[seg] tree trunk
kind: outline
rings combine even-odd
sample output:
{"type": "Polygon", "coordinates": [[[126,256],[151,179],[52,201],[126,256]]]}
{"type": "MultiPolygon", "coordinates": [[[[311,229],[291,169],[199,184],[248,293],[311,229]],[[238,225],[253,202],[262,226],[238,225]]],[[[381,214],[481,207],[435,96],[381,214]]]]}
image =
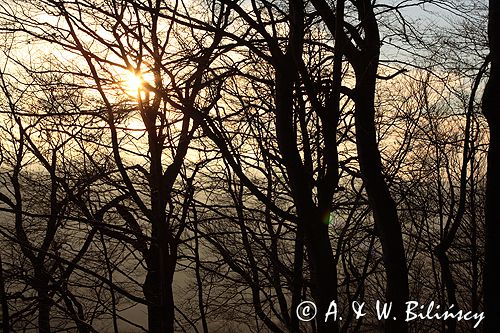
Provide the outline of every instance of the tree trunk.
{"type": "Polygon", "coordinates": [[[9,318],[9,314],[8,303],[6,295],[5,288],[3,273],[3,264],[2,259],[0,254],[0,291],[1,313],[1,328],[3,333],[9,333],[10,331],[9,318]]]}
{"type": "Polygon", "coordinates": [[[51,333],[50,320],[50,310],[51,306],[46,288],[38,291],[38,331],[41,333],[51,333]]]}
{"type": "MultiPolygon", "coordinates": [[[[443,285],[445,286],[448,304],[448,306],[454,305],[457,309],[458,303],[456,296],[456,285],[453,278],[449,257],[446,253],[441,247],[437,247],[435,252],[440,264],[442,280],[443,285]]],[[[446,333],[455,333],[457,326],[457,320],[454,318],[449,318],[446,322],[447,330],[446,328],[446,333]]]]}
{"type": "Polygon", "coordinates": [[[295,310],[300,303],[301,299],[301,293],[303,285],[303,272],[304,250],[304,246],[303,223],[297,226],[296,236],[294,246],[294,261],[293,266],[292,289],[292,299],[291,303],[292,305],[290,317],[291,319],[291,324],[290,333],[300,333],[300,322],[295,314],[295,310]]]}
{"type": "Polygon", "coordinates": [[[499,111],[500,101],[498,97],[500,90],[500,67],[499,56],[500,48],[498,36],[500,15],[500,1],[489,0],[489,24],[488,28],[491,66],[489,79],[485,88],[482,103],[483,112],[487,119],[490,133],[490,139],[488,155],[485,222],[486,232],[485,266],[484,273],[484,293],[485,321],[484,332],[498,332],[500,313],[500,305],[498,301],[500,297],[500,270],[498,270],[498,258],[500,258],[500,217],[497,207],[500,203],[500,115],[499,111]]]}
{"type": "Polygon", "coordinates": [[[149,303],[148,308],[148,327],[150,333],[174,333],[174,318],[175,312],[172,285],[176,262],[176,253],[173,244],[169,241],[166,211],[167,199],[171,194],[171,185],[167,185],[162,166],[162,141],[156,131],[156,108],[152,108],[145,104],[142,116],[148,133],[148,145],[151,156],[150,173],[150,178],[151,224],[151,235],[152,241],[148,253],[146,261],[148,272],[143,287],[143,291],[146,299],[149,303]]]}
{"type": "Polygon", "coordinates": [[[408,327],[405,321],[406,302],[409,296],[408,276],[405,253],[401,229],[395,204],[383,175],[381,158],[376,137],[375,116],[375,100],[376,76],[378,67],[380,48],[380,39],[375,15],[370,1],[364,0],[358,8],[359,12],[359,18],[362,23],[365,34],[365,41],[361,56],[352,62],[356,76],[355,99],[355,118],[356,140],[360,169],[365,185],[370,205],[372,209],[376,228],[382,246],[384,267],[386,271],[386,302],[392,302],[391,315],[385,323],[385,333],[403,333],[408,331],[408,327]]]}
{"type": "MultiPolygon", "coordinates": [[[[318,313],[317,322],[319,333],[327,333],[338,332],[338,324],[331,319],[325,323],[325,316],[331,301],[336,300],[337,294],[337,275],[334,257],[328,234],[328,225],[324,223],[321,214],[312,199],[312,187],[310,177],[305,171],[296,143],[296,134],[293,123],[293,85],[296,79],[293,69],[285,67],[276,69],[276,130],[278,145],[286,168],[295,205],[297,210],[298,220],[303,226],[306,248],[311,269],[312,294],[317,306],[318,313]]],[[[283,59],[283,63],[293,63],[283,59]]]]}
{"type": "Polygon", "coordinates": [[[148,265],[148,271],[145,282],[143,286],[143,290],[145,297],[148,302],[148,327],[150,333],[174,333],[174,318],[175,312],[172,285],[175,266],[175,262],[167,252],[168,248],[164,241],[159,244],[153,244],[149,252],[148,265]]]}
{"type": "Polygon", "coordinates": [[[405,303],[409,298],[407,267],[401,229],[398,218],[395,203],[392,198],[382,172],[381,159],[376,140],[374,118],[375,111],[373,106],[374,94],[374,78],[372,82],[372,87],[368,87],[366,81],[357,85],[358,98],[356,104],[356,137],[360,168],[364,180],[369,201],[372,209],[376,227],[376,231],[380,239],[383,252],[383,260],[386,272],[386,300],[393,303],[391,317],[386,321],[385,332],[403,333],[407,331],[407,325],[405,321],[405,303]],[[392,320],[394,316],[398,320],[392,320]]]}
{"type": "Polygon", "coordinates": [[[329,237],[328,226],[323,220],[321,215],[317,209],[314,209],[307,220],[303,219],[299,220],[305,224],[305,238],[309,261],[311,268],[312,294],[318,309],[317,325],[319,333],[329,333],[338,332],[339,328],[338,322],[334,321],[332,317],[328,318],[328,322],[325,324],[325,315],[328,311],[329,306],[332,301],[337,301],[337,270],[329,237]]]}
{"type": "Polygon", "coordinates": [[[33,280],[33,286],[37,293],[37,300],[38,320],[37,324],[39,333],[51,333],[50,320],[51,300],[49,296],[49,290],[48,286],[49,282],[49,278],[44,268],[42,261],[37,261],[35,265],[33,280]]]}

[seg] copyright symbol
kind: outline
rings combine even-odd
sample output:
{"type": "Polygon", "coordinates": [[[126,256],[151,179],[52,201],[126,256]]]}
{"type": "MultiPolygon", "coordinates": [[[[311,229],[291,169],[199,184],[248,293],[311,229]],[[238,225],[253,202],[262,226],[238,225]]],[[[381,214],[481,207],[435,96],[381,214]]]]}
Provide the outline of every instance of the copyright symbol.
{"type": "Polygon", "coordinates": [[[296,311],[297,318],[301,321],[306,321],[304,322],[310,321],[314,319],[317,313],[317,309],[315,304],[313,302],[309,301],[303,301],[297,306],[296,311]]]}

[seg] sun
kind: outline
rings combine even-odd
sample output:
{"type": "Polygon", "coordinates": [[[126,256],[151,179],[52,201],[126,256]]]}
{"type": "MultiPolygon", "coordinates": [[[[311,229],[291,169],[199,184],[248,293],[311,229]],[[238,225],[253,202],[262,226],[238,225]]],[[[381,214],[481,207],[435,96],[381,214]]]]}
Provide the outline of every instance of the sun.
{"type": "Polygon", "coordinates": [[[142,75],[138,75],[132,72],[130,72],[124,82],[125,87],[127,91],[131,94],[135,95],[142,88],[143,84],[143,82],[142,75]]]}
{"type": "Polygon", "coordinates": [[[148,98],[155,93],[149,90],[151,86],[150,82],[154,82],[154,77],[151,71],[144,71],[138,70],[130,69],[119,73],[120,80],[119,85],[122,92],[123,92],[131,98],[135,99],[139,98],[143,99],[148,98]]]}

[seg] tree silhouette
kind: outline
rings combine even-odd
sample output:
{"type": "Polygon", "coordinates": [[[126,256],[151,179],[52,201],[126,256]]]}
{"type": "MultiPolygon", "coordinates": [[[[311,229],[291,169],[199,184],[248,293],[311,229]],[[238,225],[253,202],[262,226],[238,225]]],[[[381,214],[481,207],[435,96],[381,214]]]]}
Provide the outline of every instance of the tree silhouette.
{"type": "Polygon", "coordinates": [[[1,286],[5,330],[51,332],[64,330],[88,332],[135,330],[145,332],[356,332],[471,332],[474,322],[462,320],[406,320],[406,300],[478,312],[485,306],[490,332],[496,323],[495,222],[496,137],[495,90],[497,75],[495,27],[496,4],[490,4],[490,57],[486,59],[484,4],[461,1],[420,1],[316,0],[194,1],[128,0],[30,1],[8,0],[0,5],[0,45],[2,53],[0,112],[0,204],[1,286]],[[306,322],[297,317],[296,307],[305,299],[317,303],[318,317],[306,322]],[[376,319],[376,300],[393,304],[388,320],[376,319]],[[337,301],[339,320],[324,320],[331,301],[337,301]],[[356,319],[351,302],[364,302],[367,315],[356,319]],[[486,186],[485,146],[490,143],[486,186]],[[483,91],[483,115],[478,112],[483,91]],[[491,130],[488,142],[485,121],[491,130]]]}
{"type": "Polygon", "coordinates": [[[488,31],[490,54],[489,53],[490,67],[490,75],[483,94],[482,107],[483,112],[488,122],[490,135],[488,155],[487,181],[486,194],[486,214],[485,218],[486,230],[486,246],[484,275],[485,309],[486,313],[485,328],[485,332],[493,332],[497,326],[500,308],[496,302],[497,297],[500,295],[500,289],[497,283],[498,274],[494,267],[495,259],[499,253],[498,241],[499,229],[499,216],[495,206],[499,201],[500,196],[499,191],[500,178],[498,172],[500,165],[499,138],[498,127],[500,123],[496,93],[499,89],[500,72],[499,71],[499,42],[496,33],[499,24],[500,8],[498,2],[493,1],[489,1],[489,12],[488,31]]]}

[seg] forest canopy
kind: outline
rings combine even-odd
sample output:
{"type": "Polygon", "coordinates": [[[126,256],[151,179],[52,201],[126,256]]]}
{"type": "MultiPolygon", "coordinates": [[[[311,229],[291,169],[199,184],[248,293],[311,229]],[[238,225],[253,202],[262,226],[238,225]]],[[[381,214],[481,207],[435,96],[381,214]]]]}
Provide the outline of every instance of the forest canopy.
{"type": "Polygon", "coordinates": [[[2,332],[149,332],[153,333],[202,332],[346,333],[351,332],[495,332],[500,312],[494,300],[500,298],[495,262],[500,254],[498,118],[498,42],[495,33],[499,4],[462,0],[250,0],[5,0],[0,6],[0,290],[2,332]],[[427,307],[437,316],[407,320],[411,302],[427,307]],[[313,301],[316,318],[303,318],[304,307],[313,301]],[[387,317],[378,318],[380,304],[390,305],[387,317]],[[456,315],[440,317],[445,309],[456,315]]]}

